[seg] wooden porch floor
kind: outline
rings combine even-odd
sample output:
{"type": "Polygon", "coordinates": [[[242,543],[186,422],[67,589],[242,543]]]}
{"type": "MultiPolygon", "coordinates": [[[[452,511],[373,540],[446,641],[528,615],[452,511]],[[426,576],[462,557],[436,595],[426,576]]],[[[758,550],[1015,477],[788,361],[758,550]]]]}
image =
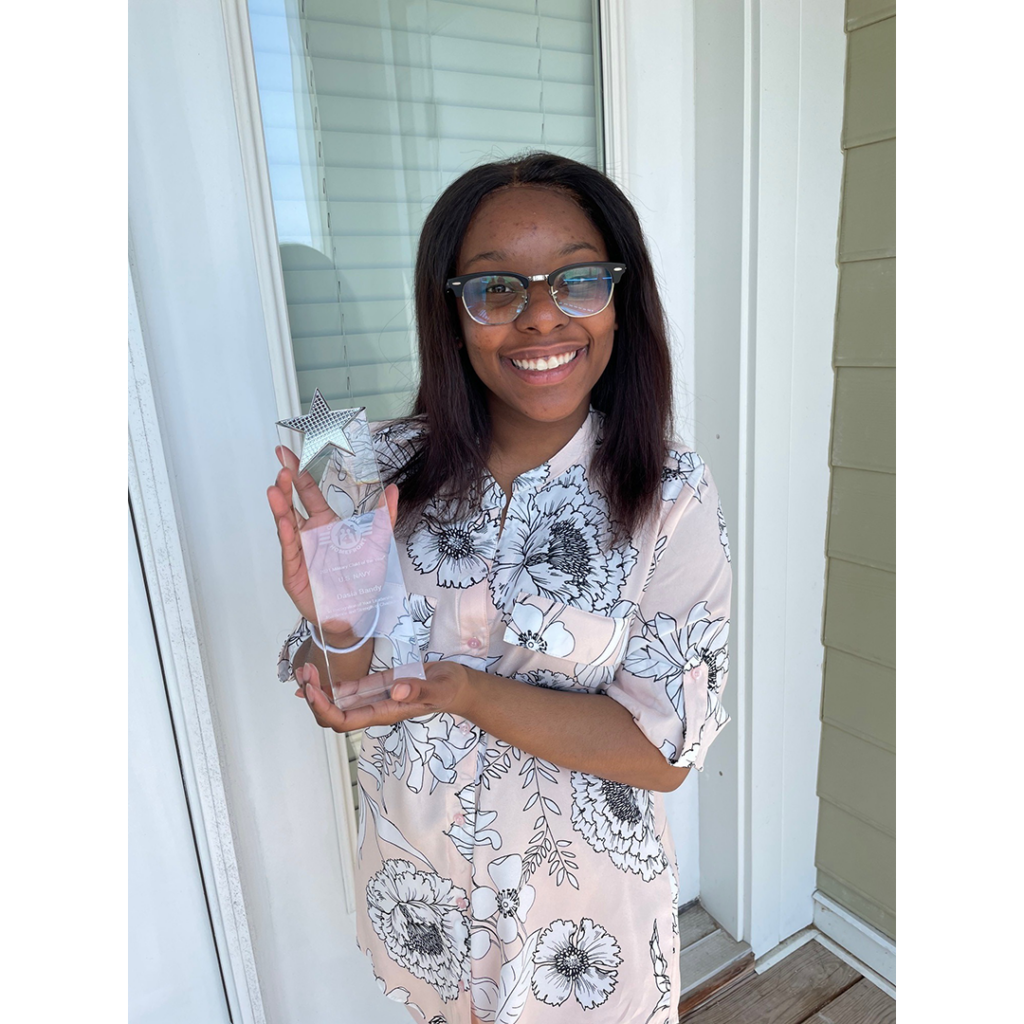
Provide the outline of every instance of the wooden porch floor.
{"type": "Polygon", "coordinates": [[[680,913],[680,937],[681,999],[679,1007],[679,1024],[895,1024],[895,1000],[813,938],[761,973],[755,973],[753,953],[747,943],[737,943],[696,903],[680,913]]]}

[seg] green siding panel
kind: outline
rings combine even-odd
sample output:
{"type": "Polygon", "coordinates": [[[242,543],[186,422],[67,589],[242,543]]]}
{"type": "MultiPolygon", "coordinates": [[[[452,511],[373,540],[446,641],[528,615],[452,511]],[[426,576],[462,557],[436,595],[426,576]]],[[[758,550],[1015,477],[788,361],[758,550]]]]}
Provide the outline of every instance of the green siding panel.
{"type": "Polygon", "coordinates": [[[895,318],[896,314],[896,258],[888,258],[841,264],[837,316],[837,323],[834,366],[873,366],[894,367],[896,360],[895,318]]]}
{"type": "Polygon", "coordinates": [[[896,606],[896,574],[833,559],[829,561],[824,632],[824,644],[895,669],[896,643],[895,628],[896,606]]]}
{"type": "Polygon", "coordinates": [[[816,856],[819,889],[867,923],[895,940],[895,658],[896,654],[895,493],[895,257],[896,235],[895,200],[895,4],[878,0],[847,0],[846,17],[848,36],[843,138],[845,158],[839,249],[840,275],[833,360],[835,370],[825,618],[823,626],[825,657],[821,711],[822,731],[818,778],[819,811],[816,856]]]}
{"type": "Polygon", "coordinates": [[[824,725],[822,732],[817,794],[824,798],[894,837],[896,827],[895,754],[865,740],[830,725],[824,725]]]}
{"type": "Polygon", "coordinates": [[[896,748],[896,675],[893,669],[836,649],[827,649],[825,659],[822,717],[823,722],[828,722],[863,736],[892,751],[896,748]]]}
{"type": "Polygon", "coordinates": [[[896,154],[895,139],[862,146],[847,151],[840,236],[840,260],[870,259],[895,255],[896,240],[895,193],[896,154]]]}
{"type": "Polygon", "coordinates": [[[828,555],[895,572],[896,544],[895,532],[896,512],[896,479],[894,474],[839,468],[835,468],[832,475],[831,506],[828,537],[828,555]]]}
{"type": "Polygon", "coordinates": [[[886,18],[891,17],[895,14],[896,6],[892,0],[847,0],[846,9],[846,30],[850,32],[864,25],[886,18]]]}
{"type": "Polygon", "coordinates": [[[896,937],[896,917],[873,901],[819,869],[817,873],[817,888],[853,913],[865,922],[895,941],[896,937]]]}
{"type": "Polygon", "coordinates": [[[895,839],[824,799],[819,802],[819,833],[815,860],[816,866],[890,913],[895,913],[895,839]]]}
{"type": "Polygon", "coordinates": [[[858,146],[884,139],[894,138],[896,130],[895,74],[896,18],[890,18],[851,32],[848,38],[848,54],[843,136],[843,145],[847,148],[858,146]]]}
{"type": "Polygon", "coordinates": [[[896,463],[895,424],[896,370],[887,368],[861,368],[850,367],[837,369],[833,430],[832,466],[895,473],[896,463]]]}

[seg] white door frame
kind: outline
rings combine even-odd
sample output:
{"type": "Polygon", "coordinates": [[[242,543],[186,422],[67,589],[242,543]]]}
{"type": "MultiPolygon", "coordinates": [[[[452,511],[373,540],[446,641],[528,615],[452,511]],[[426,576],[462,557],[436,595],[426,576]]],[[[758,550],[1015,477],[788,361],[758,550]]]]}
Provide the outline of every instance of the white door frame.
{"type": "Polygon", "coordinates": [[[734,724],[717,742],[701,781],[701,897],[709,912],[760,956],[812,921],[817,811],[816,786],[823,648],[821,642],[833,376],[831,358],[837,283],[835,259],[842,168],[841,137],[845,48],[843,0],[744,0],[695,0],[697,183],[696,437],[717,478],[730,531],[735,580],[730,683],[725,696],[734,724]]]}

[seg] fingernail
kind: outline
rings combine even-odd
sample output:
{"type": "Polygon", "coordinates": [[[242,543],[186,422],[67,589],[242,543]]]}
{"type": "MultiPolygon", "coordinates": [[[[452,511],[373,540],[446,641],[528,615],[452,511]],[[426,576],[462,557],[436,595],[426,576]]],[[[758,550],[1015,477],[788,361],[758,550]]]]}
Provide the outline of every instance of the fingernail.
{"type": "Polygon", "coordinates": [[[405,698],[411,693],[411,688],[408,684],[402,683],[398,683],[394,688],[391,695],[396,699],[400,700],[405,698]]]}
{"type": "Polygon", "coordinates": [[[306,698],[311,707],[314,705],[314,688],[311,683],[307,683],[305,687],[305,692],[306,698]]]}

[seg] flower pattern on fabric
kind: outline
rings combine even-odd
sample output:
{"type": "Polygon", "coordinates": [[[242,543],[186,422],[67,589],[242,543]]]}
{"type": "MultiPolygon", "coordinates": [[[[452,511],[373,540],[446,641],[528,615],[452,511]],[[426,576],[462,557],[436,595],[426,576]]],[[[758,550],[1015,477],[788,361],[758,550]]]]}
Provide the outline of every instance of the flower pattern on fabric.
{"type": "Polygon", "coordinates": [[[397,420],[385,425],[371,424],[374,452],[382,478],[387,479],[402,469],[416,450],[418,442],[425,431],[425,424],[418,420],[397,420]]]}
{"type": "Polygon", "coordinates": [[[414,632],[417,645],[421,652],[426,652],[429,645],[431,625],[434,612],[434,605],[426,596],[415,594],[409,594],[409,601],[414,632]]]}
{"type": "MultiPolygon", "coordinates": [[[[679,872],[677,860],[674,855],[672,868],[668,873],[671,885],[671,907],[678,907],[679,903],[679,893],[680,891],[678,878],[679,872]]],[[[676,951],[676,943],[679,933],[678,914],[672,913],[671,918],[673,937],[673,956],[676,951]]]]}
{"type": "Polygon", "coordinates": [[[542,688],[560,690],[583,690],[582,686],[578,686],[575,679],[557,671],[542,669],[526,673],[515,673],[513,678],[542,688]]]}
{"type": "Polygon", "coordinates": [[[649,946],[650,955],[653,967],[655,983],[660,996],[647,1021],[649,1021],[658,1014],[669,1009],[671,985],[670,981],[668,963],[661,949],[656,920],[649,946]]]}
{"type": "Polygon", "coordinates": [[[576,688],[590,692],[605,693],[612,684],[616,673],[616,666],[607,666],[577,665],[574,679],[578,684],[576,688]]]}
{"type": "Polygon", "coordinates": [[[701,602],[691,610],[686,623],[686,671],[692,671],[704,665],[709,693],[717,694],[721,688],[723,678],[728,669],[728,652],[729,620],[724,618],[712,619],[705,602],[701,602]]]}
{"type": "Polygon", "coordinates": [[[638,551],[630,544],[611,547],[611,529],[605,497],[591,490],[582,466],[573,466],[567,473],[509,507],[492,574],[491,588],[495,604],[509,613],[519,594],[524,592],[575,605],[589,611],[607,612],[618,600],[627,577],[636,561],[638,551]]]}
{"type": "Polygon", "coordinates": [[[556,920],[542,933],[534,958],[533,990],[538,999],[557,1007],[573,996],[584,1009],[591,1009],[604,1003],[615,988],[618,967],[622,962],[619,945],[615,938],[591,919],[584,917],[578,925],[569,920],[556,920]]]}
{"type": "MultiPolygon", "coordinates": [[[[487,1024],[540,1024],[551,1019],[603,1019],[665,1024],[678,1000],[678,867],[662,794],[603,780],[528,753],[456,715],[440,712],[365,730],[358,764],[357,885],[356,931],[360,947],[372,952],[382,997],[402,1004],[419,1024],[469,1024],[473,1013],[487,1024]]],[[[731,575],[714,481],[700,457],[674,444],[651,523],[626,541],[613,539],[606,496],[590,472],[604,419],[594,410],[576,436],[548,462],[515,478],[509,495],[487,473],[457,516],[433,501],[396,550],[410,594],[394,639],[428,663],[442,659],[551,691],[569,728],[573,709],[557,692],[607,695],[626,707],[643,735],[672,763],[698,767],[728,719],[721,697],[728,671],[727,641],[731,575]],[[466,528],[472,550],[446,546],[450,524],[466,528]]],[[[425,429],[421,421],[372,427],[381,470],[399,477],[425,429]]],[[[295,653],[308,642],[309,625],[301,621],[282,646],[279,677],[291,678],[295,653]]]]}
{"type": "Polygon", "coordinates": [[[497,812],[478,810],[475,799],[474,787],[468,785],[457,793],[461,809],[457,812],[450,828],[445,831],[463,857],[472,864],[474,846],[489,845],[496,850],[501,848],[502,840],[500,833],[490,827],[497,817],[497,812]]]}
{"type": "Polygon", "coordinates": [[[717,512],[719,525],[719,536],[720,542],[724,550],[727,561],[731,562],[729,542],[726,524],[721,504],[719,503],[717,512]]]}
{"type": "MultiPolygon", "coordinates": [[[[488,921],[497,916],[496,932],[500,940],[505,943],[512,943],[519,933],[519,926],[524,923],[535,898],[534,886],[523,883],[523,858],[518,854],[511,854],[496,859],[489,864],[487,870],[494,887],[483,885],[474,888],[471,900],[472,917],[477,921],[488,921]]],[[[485,941],[480,956],[486,953],[489,942],[485,941]]],[[[486,941],[486,932],[477,932],[483,935],[486,941]]]]}
{"type": "Polygon", "coordinates": [[[530,650],[563,658],[571,654],[575,646],[575,638],[560,620],[544,626],[544,616],[541,610],[531,605],[517,603],[512,609],[510,625],[505,633],[505,640],[530,650]]]}
{"type": "Polygon", "coordinates": [[[700,456],[693,452],[683,452],[669,450],[669,463],[662,471],[662,497],[664,501],[675,501],[681,494],[684,486],[689,486],[698,501],[702,501],[702,490],[706,485],[705,465],[700,456]]]}
{"type": "Polygon", "coordinates": [[[384,776],[393,774],[398,778],[404,777],[409,789],[417,793],[422,789],[427,771],[431,776],[430,793],[441,783],[451,783],[456,779],[455,767],[459,761],[472,751],[476,743],[475,735],[459,731],[451,714],[436,713],[423,717],[407,719],[390,726],[371,726],[364,731],[364,739],[379,740],[369,760],[382,783],[384,776]]]}
{"type": "Polygon", "coordinates": [[[302,618],[296,628],[286,638],[279,654],[278,669],[278,677],[280,682],[287,682],[295,680],[292,660],[296,651],[311,635],[311,628],[306,619],[302,618]]]}
{"type": "MultiPolygon", "coordinates": [[[[707,693],[706,711],[700,719],[711,718],[723,722],[719,713],[720,702],[718,696],[721,682],[728,670],[728,646],[729,620],[723,617],[712,619],[704,601],[690,609],[685,626],[680,630],[675,619],[660,613],[651,621],[644,621],[641,633],[630,640],[625,661],[625,668],[634,675],[665,683],[667,695],[685,729],[687,725],[687,694],[703,691],[707,693]]],[[[694,735],[687,729],[686,735],[690,742],[683,752],[680,766],[687,767],[696,764],[700,749],[700,730],[694,735]]],[[[668,756],[674,760],[674,744],[671,751],[668,756]]]]}
{"type": "Polygon", "coordinates": [[[573,827],[582,834],[589,845],[597,852],[606,852],[611,860],[619,869],[636,873],[648,881],[667,867],[667,860],[656,830],[650,792],[574,770],[571,774],[573,801],[571,816],[573,827]]]}
{"type": "Polygon", "coordinates": [[[485,579],[497,536],[497,522],[488,519],[452,521],[443,516],[435,504],[433,511],[424,513],[407,542],[407,549],[411,562],[418,572],[425,575],[435,574],[439,587],[466,589],[485,579]]]}
{"type": "Polygon", "coordinates": [[[460,982],[469,978],[468,949],[469,928],[465,911],[457,905],[457,900],[466,898],[465,891],[440,875],[419,871],[407,860],[388,859],[369,882],[366,889],[368,913],[375,932],[384,944],[389,956],[415,976],[426,981],[447,1001],[456,999],[460,982]]]}

